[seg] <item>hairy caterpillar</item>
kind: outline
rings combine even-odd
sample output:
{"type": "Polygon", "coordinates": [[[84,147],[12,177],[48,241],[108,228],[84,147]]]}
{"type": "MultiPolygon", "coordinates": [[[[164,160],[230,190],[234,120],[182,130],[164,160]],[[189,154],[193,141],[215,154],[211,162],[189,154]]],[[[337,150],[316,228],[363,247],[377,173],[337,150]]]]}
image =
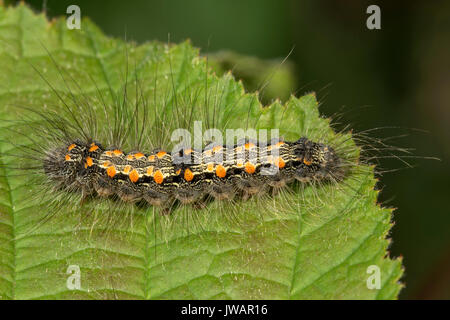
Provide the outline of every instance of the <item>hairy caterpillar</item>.
{"type": "Polygon", "coordinates": [[[85,194],[89,194],[93,188],[101,197],[116,194],[124,201],[136,201],[142,199],[153,205],[165,205],[175,198],[184,203],[189,203],[209,193],[217,199],[227,199],[232,198],[237,189],[247,194],[255,194],[266,185],[274,187],[281,187],[295,178],[301,181],[320,180],[327,178],[337,179],[339,175],[339,159],[331,147],[309,141],[304,137],[295,142],[276,142],[266,147],[260,147],[252,141],[232,147],[212,146],[202,151],[183,149],[179,151],[179,161],[163,150],[151,155],[139,152],[126,154],[118,149],[106,150],[97,142],[85,143],[77,141],[59,149],[49,151],[43,165],[44,171],[51,180],[68,190],[79,189],[85,194]],[[268,170],[273,165],[281,172],[264,175],[264,169],[268,170]],[[278,149],[279,157],[267,154],[274,149],[278,149]],[[216,158],[225,159],[217,163],[216,158]],[[185,156],[189,157],[184,161],[185,156]]]}

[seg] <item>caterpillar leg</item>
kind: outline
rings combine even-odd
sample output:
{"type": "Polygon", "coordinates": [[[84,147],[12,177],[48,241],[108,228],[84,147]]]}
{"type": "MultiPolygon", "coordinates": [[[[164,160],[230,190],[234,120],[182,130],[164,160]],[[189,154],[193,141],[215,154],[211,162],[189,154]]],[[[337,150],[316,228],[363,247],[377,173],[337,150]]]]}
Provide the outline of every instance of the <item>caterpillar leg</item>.
{"type": "Polygon", "coordinates": [[[227,185],[223,184],[225,185],[216,185],[211,187],[209,191],[209,194],[215,198],[213,199],[220,200],[232,200],[236,194],[236,191],[233,185],[227,185]]]}

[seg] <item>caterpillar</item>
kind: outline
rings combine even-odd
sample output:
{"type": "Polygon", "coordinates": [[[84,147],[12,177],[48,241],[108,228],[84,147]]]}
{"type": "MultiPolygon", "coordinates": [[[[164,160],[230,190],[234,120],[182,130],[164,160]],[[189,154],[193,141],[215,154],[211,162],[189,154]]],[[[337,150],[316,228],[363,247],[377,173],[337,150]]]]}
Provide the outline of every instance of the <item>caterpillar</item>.
{"type": "Polygon", "coordinates": [[[165,151],[161,150],[153,154],[146,154],[139,152],[125,153],[118,149],[105,149],[98,142],[84,143],[80,140],[48,152],[43,163],[45,173],[59,188],[81,191],[85,196],[94,190],[98,196],[110,196],[116,194],[122,201],[137,201],[143,199],[152,205],[166,206],[175,198],[185,204],[209,194],[216,199],[231,199],[238,189],[247,195],[258,193],[266,185],[276,188],[281,187],[294,179],[305,182],[313,180],[336,179],[341,176],[339,159],[332,148],[323,144],[313,142],[304,137],[294,142],[278,141],[264,147],[252,142],[247,142],[231,147],[212,145],[201,151],[182,149],[173,156],[165,151]],[[275,148],[278,152],[276,157],[270,154],[275,148]],[[278,172],[269,172],[273,165],[278,172]]]}

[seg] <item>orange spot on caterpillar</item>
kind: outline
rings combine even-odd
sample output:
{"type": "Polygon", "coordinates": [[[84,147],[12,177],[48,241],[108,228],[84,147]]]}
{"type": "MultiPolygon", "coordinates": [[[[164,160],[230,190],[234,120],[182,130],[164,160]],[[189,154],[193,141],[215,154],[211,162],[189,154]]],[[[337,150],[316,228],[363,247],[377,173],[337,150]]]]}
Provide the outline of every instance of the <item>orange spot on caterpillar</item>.
{"type": "Polygon", "coordinates": [[[242,168],[244,165],[243,161],[242,160],[238,160],[236,164],[236,165],[238,168],[242,168]]]}
{"type": "Polygon", "coordinates": [[[184,154],[187,155],[191,154],[192,153],[192,149],[186,149],[185,151],[184,149],[184,154]]]}
{"type": "Polygon", "coordinates": [[[226,175],[226,168],[223,166],[219,164],[218,166],[217,164],[216,171],[216,175],[220,178],[224,178],[226,175]]]}
{"type": "Polygon", "coordinates": [[[117,149],[116,148],[113,152],[114,155],[117,156],[121,155],[122,153],[122,151],[117,149]]]}
{"type": "Polygon", "coordinates": [[[153,162],[154,160],[155,162],[155,155],[152,155],[148,157],[148,160],[153,162]]]}
{"type": "Polygon", "coordinates": [[[159,170],[157,170],[154,176],[154,181],[158,184],[162,184],[164,179],[164,177],[161,171],[159,170]]]}
{"type": "Polygon", "coordinates": [[[245,167],[245,171],[250,174],[253,174],[255,171],[256,170],[255,165],[251,164],[253,163],[247,162],[246,161],[245,167]]]}
{"type": "Polygon", "coordinates": [[[184,179],[187,181],[192,181],[194,177],[193,173],[192,172],[188,167],[186,170],[185,168],[184,175],[184,179]]]}
{"type": "Polygon", "coordinates": [[[126,165],[123,170],[124,173],[127,174],[131,171],[132,167],[130,165],[126,165]]]}
{"type": "Polygon", "coordinates": [[[181,169],[178,169],[176,172],[177,176],[178,175],[181,173],[181,169]]]}
{"type": "Polygon", "coordinates": [[[219,146],[214,146],[212,150],[214,153],[222,150],[224,148],[222,146],[218,145],[219,146]]]}
{"type": "Polygon", "coordinates": [[[244,146],[246,150],[248,150],[256,146],[254,145],[256,144],[254,144],[250,142],[248,144],[247,142],[244,146]]]}
{"type": "Polygon", "coordinates": [[[129,155],[127,155],[127,160],[133,160],[134,158],[135,157],[131,154],[129,155]]]}
{"type": "Polygon", "coordinates": [[[116,175],[116,170],[114,166],[111,166],[107,168],[107,175],[112,178],[116,175]]]}
{"type": "Polygon", "coordinates": [[[271,151],[274,148],[279,148],[280,146],[285,144],[286,143],[281,141],[279,142],[274,145],[270,145],[267,147],[267,151],[271,151]]]}
{"type": "Polygon", "coordinates": [[[113,152],[111,151],[107,151],[104,153],[108,156],[112,156],[113,154],[113,152]]]}
{"type": "Polygon", "coordinates": [[[89,167],[93,165],[93,159],[91,157],[87,157],[86,160],[86,166],[90,166],[89,167]]]}
{"type": "Polygon", "coordinates": [[[157,156],[160,160],[163,156],[167,154],[165,151],[161,151],[157,153],[157,156]]]}
{"type": "Polygon", "coordinates": [[[138,174],[137,170],[133,169],[129,175],[129,179],[134,183],[136,183],[137,182],[139,178],[139,174],[138,174]]]}
{"type": "Polygon", "coordinates": [[[89,152],[93,152],[97,150],[99,147],[96,145],[94,144],[90,147],[89,152]]]}
{"type": "Polygon", "coordinates": [[[68,161],[72,160],[71,159],[70,155],[66,154],[65,156],[65,160],[68,161]]]}
{"type": "Polygon", "coordinates": [[[72,144],[68,146],[68,151],[70,151],[77,146],[74,144],[72,144]]]}
{"type": "Polygon", "coordinates": [[[209,172],[213,172],[214,168],[214,163],[208,163],[207,165],[207,169],[205,169],[209,172]]]}
{"type": "Polygon", "coordinates": [[[303,163],[308,166],[312,164],[312,161],[306,160],[308,159],[303,159],[303,163]]]}
{"type": "Polygon", "coordinates": [[[155,167],[151,166],[149,167],[148,167],[146,172],[147,174],[147,175],[151,176],[153,173],[154,168],[155,167]]]}
{"type": "Polygon", "coordinates": [[[140,152],[137,153],[133,156],[137,159],[139,159],[146,156],[142,153],[140,152]]]}
{"type": "Polygon", "coordinates": [[[278,157],[275,162],[275,165],[279,168],[284,168],[285,166],[285,161],[280,157],[278,157]]]}

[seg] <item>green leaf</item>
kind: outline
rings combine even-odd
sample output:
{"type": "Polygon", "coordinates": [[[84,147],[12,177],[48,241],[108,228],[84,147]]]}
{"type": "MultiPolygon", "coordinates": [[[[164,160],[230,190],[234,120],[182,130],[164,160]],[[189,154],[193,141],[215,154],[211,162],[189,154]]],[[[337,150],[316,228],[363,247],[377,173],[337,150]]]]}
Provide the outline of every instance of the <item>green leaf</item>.
{"type": "MultiPolygon", "coordinates": [[[[363,165],[339,185],[308,186],[268,197],[256,198],[231,204],[214,201],[204,211],[182,206],[169,215],[160,217],[156,209],[121,206],[111,207],[112,202],[96,205],[95,201],[86,207],[94,210],[87,214],[74,201],[72,206],[61,206],[54,218],[41,225],[39,223],[53,207],[45,201],[30,201],[30,194],[36,193],[41,186],[31,184],[27,176],[11,174],[9,157],[1,157],[0,166],[0,297],[6,299],[64,299],[81,298],[104,299],[120,298],[171,299],[395,299],[402,286],[398,282],[403,272],[400,259],[390,260],[387,250],[389,243],[386,237],[391,227],[391,210],[378,207],[373,168],[363,165]],[[71,291],[67,286],[67,267],[76,265],[80,268],[81,289],[71,291]],[[372,265],[380,268],[381,289],[367,289],[367,268],[372,265]]],[[[276,103],[266,108],[262,107],[256,95],[245,93],[243,87],[229,74],[217,77],[207,72],[207,63],[188,42],[169,46],[156,42],[136,46],[106,37],[90,20],[83,20],[81,30],[68,30],[63,19],[49,23],[43,15],[36,15],[24,5],[13,8],[0,8],[0,118],[22,119],[27,111],[13,106],[19,105],[44,109],[50,106],[62,111],[63,107],[54,92],[36,71],[69,101],[69,91],[52,59],[56,61],[66,78],[74,77],[69,86],[79,102],[86,95],[96,96],[98,88],[110,103],[112,94],[123,92],[126,79],[122,74],[139,74],[143,95],[151,96],[149,123],[178,118],[169,129],[187,121],[187,113],[180,116],[179,111],[193,111],[192,119],[208,120],[214,110],[217,114],[214,124],[221,128],[241,128],[248,119],[249,126],[257,128],[278,128],[285,139],[296,139],[306,133],[311,140],[343,141],[356,155],[358,151],[346,134],[335,134],[327,121],[319,116],[317,101],[313,93],[299,98],[292,97],[283,105],[276,103]],[[212,110],[201,106],[215,106],[212,110]]],[[[0,155],[16,150],[10,142],[5,141],[6,129],[1,129],[0,155]]],[[[157,128],[147,125],[148,137],[165,140],[153,132],[157,128]]],[[[104,129],[108,130],[106,119],[98,119],[104,129]]],[[[1,127],[5,128],[10,122],[1,122],[1,127]]]]}

